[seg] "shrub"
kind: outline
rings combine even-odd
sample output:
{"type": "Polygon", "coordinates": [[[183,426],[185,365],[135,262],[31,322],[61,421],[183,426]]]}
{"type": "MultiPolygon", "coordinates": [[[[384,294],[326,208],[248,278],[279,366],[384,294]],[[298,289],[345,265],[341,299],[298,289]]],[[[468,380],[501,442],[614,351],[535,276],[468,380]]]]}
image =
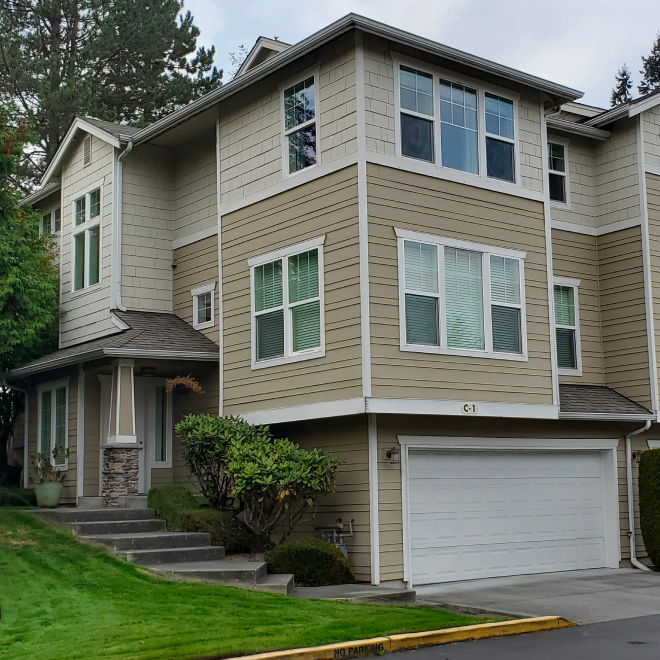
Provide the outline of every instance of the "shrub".
{"type": "Polygon", "coordinates": [[[270,436],[268,427],[254,426],[237,417],[222,417],[206,414],[191,415],[176,425],[176,432],[183,444],[185,461],[199,482],[201,491],[211,506],[217,509],[227,509],[233,506],[230,481],[225,471],[227,449],[233,443],[253,442],[265,435],[270,436]]]}
{"type": "Polygon", "coordinates": [[[660,569],[660,449],[644,451],[641,455],[639,466],[639,493],[640,523],[643,540],[649,557],[656,568],[660,569]]]}
{"type": "Polygon", "coordinates": [[[254,537],[238,519],[230,512],[211,509],[180,511],[171,531],[196,532],[210,533],[212,544],[223,546],[228,554],[247,552],[251,551],[254,537]]]}
{"type": "Polygon", "coordinates": [[[0,488],[0,506],[37,506],[35,493],[33,489],[11,488],[4,488],[0,488]]]}
{"type": "Polygon", "coordinates": [[[356,579],[352,568],[340,549],[336,546],[324,540],[316,538],[303,538],[275,547],[267,554],[266,559],[269,573],[294,573],[296,583],[308,586],[320,586],[356,583],[356,579]]]}
{"type": "Polygon", "coordinates": [[[272,547],[274,538],[281,544],[301,520],[308,508],[316,508],[320,496],[332,491],[339,463],[338,459],[319,449],[305,450],[286,439],[272,439],[268,432],[248,442],[234,442],[227,449],[226,473],[231,479],[234,496],[241,502],[245,524],[260,540],[266,548],[272,547]]]}
{"type": "Polygon", "coordinates": [[[157,517],[165,520],[168,524],[174,521],[181,511],[190,510],[201,509],[201,506],[194,496],[189,490],[182,486],[170,485],[151,488],[148,493],[148,507],[154,509],[157,517]]]}

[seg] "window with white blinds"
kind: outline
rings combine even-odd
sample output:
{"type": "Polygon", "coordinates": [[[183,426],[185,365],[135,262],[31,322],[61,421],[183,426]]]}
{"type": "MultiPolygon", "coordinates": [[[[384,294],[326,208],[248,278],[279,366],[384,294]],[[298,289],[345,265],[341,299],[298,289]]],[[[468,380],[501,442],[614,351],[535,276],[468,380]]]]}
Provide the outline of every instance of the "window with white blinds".
{"type": "Polygon", "coordinates": [[[571,281],[555,278],[554,291],[555,323],[555,331],[557,355],[557,362],[560,373],[571,375],[581,375],[580,338],[578,308],[578,283],[571,281]]]}
{"type": "Polygon", "coordinates": [[[298,251],[294,248],[278,252],[277,258],[260,263],[252,261],[253,337],[252,364],[254,368],[321,356],[324,352],[322,247],[318,240],[303,245],[310,248],[298,251]]]}
{"type": "Polygon", "coordinates": [[[401,297],[401,350],[490,356],[513,359],[526,359],[526,347],[524,306],[523,267],[524,253],[496,248],[401,230],[397,230],[399,242],[401,297]]]}
{"type": "Polygon", "coordinates": [[[68,385],[65,380],[54,383],[45,384],[39,387],[38,408],[39,406],[38,418],[39,428],[38,432],[39,442],[39,452],[48,455],[52,465],[61,469],[67,469],[68,463],[66,452],[68,445],[68,385]]]}

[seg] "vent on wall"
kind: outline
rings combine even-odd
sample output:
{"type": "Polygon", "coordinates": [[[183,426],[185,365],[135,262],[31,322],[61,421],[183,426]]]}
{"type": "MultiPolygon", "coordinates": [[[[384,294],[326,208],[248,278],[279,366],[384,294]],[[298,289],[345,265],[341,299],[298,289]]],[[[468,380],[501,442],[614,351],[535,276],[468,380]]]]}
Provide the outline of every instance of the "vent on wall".
{"type": "Polygon", "coordinates": [[[90,134],[84,138],[83,148],[84,156],[84,165],[88,165],[91,161],[91,147],[92,139],[90,134]]]}

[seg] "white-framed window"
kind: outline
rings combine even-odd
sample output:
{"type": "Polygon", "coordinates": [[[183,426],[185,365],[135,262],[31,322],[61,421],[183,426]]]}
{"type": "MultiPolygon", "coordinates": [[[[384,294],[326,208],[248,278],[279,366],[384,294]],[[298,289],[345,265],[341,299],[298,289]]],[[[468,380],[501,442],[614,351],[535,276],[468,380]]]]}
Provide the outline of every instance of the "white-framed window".
{"type": "Polygon", "coordinates": [[[168,394],[164,385],[156,385],[154,388],[154,432],[153,451],[151,459],[151,465],[155,468],[165,468],[172,467],[172,395],[168,394]]]}
{"type": "Polygon", "coordinates": [[[399,263],[400,349],[407,351],[489,357],[514,360],[527,360],[527,352],[524,276],[524,252],[414,232],[397,228],[399,263]]]}
{"type": "Polygon", "coordinates": [[[215,324],[215,294],[216,282],[193,289],[191,292],[193,299],[193,327],[196,329],[203,329],[211,327],[215,324]]]}
{"type": "Polygon", "coordinates": [[[40,225],[40,235],[47,235],[60,232],[61,226],[61,210],[59,206],[44,213],[42,213],[40,225]]]}
{"type": "Polygon", "coordinates": [[[554,137],[548,143],[548,179],[549,197],[553,206],[568,207],[570,196],[569,188],[568,145],[566,141],[554,137]]]}
{"type": "Polygon", "coordinates": [[[72,206],[72,253],[73,257],[72,290],[76,292],[100,284],[101,230],[102,204],[102,186],[96,185],[74,200],[72,206]]]}
{"type": "Polygon", "coordinates": [[[324,236],[249,260],[251,281],[252,335],[252,369],[319,357],[325,355],[323,252],[324,236]]]}
{"type": "Polygon", "coordinates": [[[52,465],[58,469],[68,470],[68,460],[64,455],[53,456],[54,450],[59,449],[65,451],[68,447],[68,378],[44,384],[38,386],[38,451],[49,456],[52,465]]]}
{"type": "Polygon", "coordinates": [[[420,62],[404,55],[394,54],[395,66],[395,108],[397,119],[395,127],[397,155],[427,162],[444,171],[444,176],[469,183],[469,178],[461,177],[461,172],[491,181],[490,186],[499,189],[500,184],[519,183],[518,110],[520,94],[464,75],[420,62]]]}
{"type": "Polygon", "coordinates": [[[579,317],[578,294],[580,280],[555,276],[554,283],[555,334],[558,369],[560,375],[571,375],[578,376],[582,375],[581,348],[579,317]]]}
{"type": "Polygon", "coordinates": [[[281,86],[282,117],[283,170],[287,176],[304,170],[317,164],[319,159],[319,118],[317,97],[318,93],[318,72],[307,72],[306,74],[281,86]]]}

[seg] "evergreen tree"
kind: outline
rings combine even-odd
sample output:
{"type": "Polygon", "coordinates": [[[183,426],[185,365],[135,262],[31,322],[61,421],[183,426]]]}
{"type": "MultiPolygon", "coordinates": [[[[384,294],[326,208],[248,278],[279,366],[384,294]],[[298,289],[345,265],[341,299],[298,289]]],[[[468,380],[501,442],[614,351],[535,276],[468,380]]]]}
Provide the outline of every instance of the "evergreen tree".
{"type": "Polygon", "coordinates": [[[640,95],[644,95],[660,89],[660,33],[658,33],[650,53],[648,57],[642,57],[643,67],[640,72],[643,78],[638,88],[640,95]]]}
{"type": "MultiPolygon", "coordinates": [[[[39,215],[20,204],[20,193],[15,187],[14,178],[26,142],[33,138],[27,122],[19,120],[15,108],[0,106],[0,374],[56,348],[58,327],[58,272],[53,263],[53,247],[47,237],[39,236],[39,215]]],[[[8,476],[12,471],[8,469],[7,444],[13,431],[15,421],[22,410],[23,402],[20,392],[0,387],[0,485],[9,481],[8,476]]]]}
{"type": "Polygon", "coordinates": [[[611,94],[611,108],[628,102],[632,100],[632,95],[629,93],[633,86],[632,76],[630,70],[625,63],[624,63],[615,76],[616,85],[611,94]]]}
{"type": "Polygon", "coordinates": [[[222,73],[213,66],[215,48],[196,47],[200,31],[189,12],[183,13],[183,0],[0,0],[0,98],[13,100],[24,116],[34,115],[39,136],[38,148],[32,155],[37,170],[42,170],[57,148],[75,115],[88,115],[111,121],[124,122],[139,126],[151,123],[220,85],[222,73]]]}

